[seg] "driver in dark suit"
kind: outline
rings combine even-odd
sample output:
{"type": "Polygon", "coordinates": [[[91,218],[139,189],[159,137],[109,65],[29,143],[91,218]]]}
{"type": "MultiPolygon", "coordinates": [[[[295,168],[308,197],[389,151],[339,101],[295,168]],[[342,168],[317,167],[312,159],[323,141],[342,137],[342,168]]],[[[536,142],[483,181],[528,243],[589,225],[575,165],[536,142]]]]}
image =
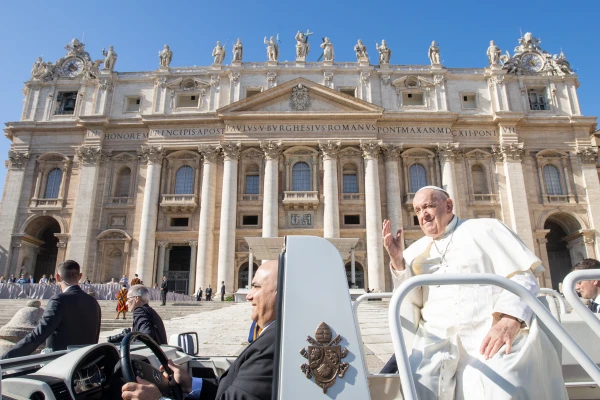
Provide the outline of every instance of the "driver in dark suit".
{"type": "MultiPolygon", "coordinates": [[[[183,392],[187,394],[186,399],[212,400],[271,400],[273,377],[273,361],[276,344],[276,325],[274,324],[276,313],[278,262],[273,260],[261,265],[254,276],[251,290],[247,297],[252,303],[252,320],[263,328],[260,336],[245,349],[231,366],[219,379],[217,384],[197,378],[190,377],[187,371],[169,360],[169,365],[173,370],[175,379],[180,385],[183,392]]],[[[136,383],[126,383],[122,388],[122,398],[126,400],[157,400],[161,398],[161,394],[156,386],[149,382],[138,377],[136,383]]]]}
{"type": "Polygon", "coordinates": [[[55,350],[66,350],[68,346],[97,344],[99,339],[101,318],[101,311],[97,300],[83,291],[78,284],[82,276],[79,264],[72,260],[66,260],[59,265],[56,272],[56,278],[63,292],[54,296],[49,300],[44,313],[36,328],[21,340],[9,351],[3,355],[2,359],[18,357],[29,355],[35,351],[40,344],[46,343],[46,347],[55,350]]]}

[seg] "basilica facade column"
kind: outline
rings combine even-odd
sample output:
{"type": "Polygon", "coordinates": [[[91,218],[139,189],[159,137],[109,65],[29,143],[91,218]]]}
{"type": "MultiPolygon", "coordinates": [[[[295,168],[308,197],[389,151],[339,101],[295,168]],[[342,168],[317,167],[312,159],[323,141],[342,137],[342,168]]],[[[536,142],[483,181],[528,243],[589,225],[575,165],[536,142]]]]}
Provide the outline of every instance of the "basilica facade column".
{"type": "Polygon", "coordinates": [[[463,156],[458,143],[445,143],[443,144],[439,144],[436,150],[440,159],[442,176],[442,186],[448,193],[454,204],[454,214],[460,217],[461,210],[460,205],[460,201],[461,197],[458,188],[456,177],[455,162],[459,160],[463,156]]]}
{"type": "Polygon", "coordinates": [[[368,288],[378,291],[385,291],[385,284],[383,262],[383,245],[381,235],[382,220],[381,211],[378,161],[382,143],[378,141],[371,141],[369,142],[361,142],[360,146],[365,160],[365,203],[367,247],[368,277],[368,288]]]}
{"type": "Polygon", "coordinates": [[[220,153],[220,146],[207,145],[199,147],[199,151],[203,157],[203,170],[201,194],[200,207],[200,216],[198,238],[198,243],[195,280],[194,287],[195,292],[200,287],[205,288],[212,279],[213,251],[214,236],[213,233],[214,228],[216,199],[217,158],[220,153]]]}
{"type": "Polygon", "coordinates": [[[218,263],[218,276],[217,282],[212,282],[217,288],[221,281],[225,282],[226,287],[233,288],[234,284],[235,241],[236,206],[237,202],[237,194],[238,160],[241,149],[241,143],[226,143],[222,145],[224,160],[220,226],[219,248],[218,263]]]}
{"type": "Polygon", "coordinates": [[[165,257],[166,249],[169,245],[169,243],[165,241],[159,241],[158,244],[157,270],[155,282],[160,283],[165,272],[165,257]]]}
{"type": "Polygon", "coordinates": [[[526,190],[522,162],[526,152],[523,143],[515,143],[509,142],[492,147],[492,152],[497,162],[502,162],[506,183],[506,187],[510,220],[509,226],[523,241],[530,250],[535,251],[534,240],[526,190]]]}
{"type": "MultiPolygon", "coordinates": [[[[600,183],[596,167],[598,154],[598,148],[591,146],[583,146],[579,145],[576,151],[579,157],[582,174],[583,179],[585,183],[585,194],[588,207],[588,212],[590,224],[590,228],[595,229],[595,240],[594,249],[596,255],[600,255],[600,213],[597,208],[591,206],[600,204],[600,183]]],[[[590,234],[587,238],[591,238],[590,234]]]]}
{"type": "Polygon", "coordinates": [[[8,158],[7,165],[8,169],[4,193],[0,210],[0,269],[4,276],[9,276],[10,262],[13,250],[11,243],[13,233],[18,231],[16,225],[18,215],[18,211],[22,188],[25,177],[25,172],[30,156],[28,152],[22,152],[11,150],[8,154],[8,158]]]}
{"type": "Polygon", "coordinates": [[[189,285],[188,289],[188,293],[192,296],[196,293],[195,287],[196,277],[197,251],[198,245],[198,241],[189,241],[190,249],[191,247],[190,266],[189,285]]]}
{"type": "Polygon", "coordinates": [[[68,244],[66,257],[76,261],[80,264],[82,274],[86,276],[90,275],[93,267],[92,263],[88,260],[90,244],[93,240],[91,236],[91,231],[95,206],[94,201],[96,197],[96,191],[98,184],[99,165],[104,162],[111,156],[111,152],[100,149],[102,148],[83,145],[76,149],[76,154],[79,164],[79,184],[77,194],[77,199],[73,210],[69,244],[68,244]]]}
{"type": "Polygon", "coordinates": [[[401,186],[399,170],[399,164],[400,156],[403,146],[402,144],[387,144],[382,147],[385,158],[386,184],[387,218],[391,224],[391,229],[394,234],[399,230],[403,228],[402,213],[402,201],[400,188],[401,186]]]}
{"type": "Polygon", "coordinates": [[[279,214],[278,209],[278,175],[279,159],[282,148],[281,142],[268,141],[266,142],[261,142],[260,146],[264,153],[265,160],[263,199],[262,232],[262,237],[278,237],[279,214]]]}
{"type": "Polygon", "coordinates": [[[339,141],[330,141],[323,143],[318,143],[323,155],[324,178],[323,182],[324,208],[324,220],[323,237],[328,238],[340,238],[340,232],[338,182],[337,159],[341,144],[339,141]]]}
{"type": "Polygon", "coordinates": [[[136,272],[142,281],[151,282],[154,263],[155,239],[160,187],[160,178],[165,151],[162,147],[154,146],[147,146],[137,151],[142,163],[143,162],[147,163],[144,192],[144,196],[141,215],[140,234],[138,247],[136,272]]]}

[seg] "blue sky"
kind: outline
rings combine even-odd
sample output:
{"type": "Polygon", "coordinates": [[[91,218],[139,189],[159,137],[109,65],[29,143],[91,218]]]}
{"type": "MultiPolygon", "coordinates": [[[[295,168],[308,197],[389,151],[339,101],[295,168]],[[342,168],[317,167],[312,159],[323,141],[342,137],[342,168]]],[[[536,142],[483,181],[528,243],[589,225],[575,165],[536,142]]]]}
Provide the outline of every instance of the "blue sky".
{"type": "MultiPolygon", "coordinates": [[[[316,32],[310,39],[313,45],[307,61],[316,61],[320,53],[318,45],[323,37],[328,35],[335,47],[336,61],[355,61],[353,47],[359,37],[367,45],[372,62],[376,63],[375,43],[385,39],[392,50],[392,64],[428,64],[427,49],[433,39],[440,44],[442,63],[449,67],[484,67],[487,63],[485,52],[491,39],[503,50],[513,51],[521,32],[529,31],[542,40],[541,47],[553,54],[563,50],[571,64],[577,71],[581,85],[578,91],[583,115],[594,116],[600,114],[600,74],[596,73],[600,62],[600,44],[597,23],[600,1],[563,1],[492,2],[488,1],[422,2],[369,2],[299,1],[295,2],[213,1],[94,1],[1,1],[0,41],[2,52],[0,64],[0,122],[18,121],[21,113],[23,83],[29,79],[32,64],[39,55],[52,63],[65,54],[64,46],[74,37],[82,40],[93,59],[102,58],[101,49],[113,45],[118,55],[116,71],[146,71],[158,68],[157,52],[167,43],[174,52],[172,66],[211,65],[211,52],[217,40],[227,44],[226,64],[230,62],[232,42],[241,37],[244,48],[244,61],[267,61],[263,37],[280,34],[280,61],[295,59],[294,36],[297,30],[316,32]]],[[[11,142],[2,136],[0,140],[0,158],[5,159],[11,142]]],[[[0,190],[4,184],[6,169],[0,166],[0,190]]]]}

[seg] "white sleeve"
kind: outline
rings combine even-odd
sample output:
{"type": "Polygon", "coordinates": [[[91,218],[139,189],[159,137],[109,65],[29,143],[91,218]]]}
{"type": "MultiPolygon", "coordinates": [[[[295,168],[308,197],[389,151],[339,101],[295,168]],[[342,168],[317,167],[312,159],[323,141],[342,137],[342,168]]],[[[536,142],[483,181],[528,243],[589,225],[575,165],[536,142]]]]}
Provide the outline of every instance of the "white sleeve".
{"type": "MultiPolygon", "coordinates": [[[[394,291],[405,281],[414,276],[411,266],[405,263],[405,270],[396,270],[392,267],[390,262],[390,269],[392,280],[394,284],[394,291]]],[[[423,308],[423,294],[422,287],[418,287],[409,292],[405,299],[414,305],[419,308],[423,308]]]]}
{"type": "MultiPolygon", "coordinates": [[[[503,289],[494,307],[493,312],[506,314],[517,318],[524,321],[527,326],[530,326],[531,320],[533,313],[524,301],[519,297],[511,292],[503,289]]],[[[537,296],[540,288],[535,278],[529,269],[528,271],[517,273],[510,277],[511,280],[526,288],[529,292],[535,296],[537,296]]]]}

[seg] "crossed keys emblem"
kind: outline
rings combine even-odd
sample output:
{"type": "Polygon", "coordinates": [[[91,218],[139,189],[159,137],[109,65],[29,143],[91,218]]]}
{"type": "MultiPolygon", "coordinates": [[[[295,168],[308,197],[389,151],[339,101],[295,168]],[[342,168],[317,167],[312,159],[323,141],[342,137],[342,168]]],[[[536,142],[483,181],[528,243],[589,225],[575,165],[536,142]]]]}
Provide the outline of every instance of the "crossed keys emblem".
{"type": "Polygon", "coordinates": [[[348,350],[339,345],[343,338],[338,334],[332,341],[332,332],[330,328],[326,323],[322,322],[315,331],[315,339],[307,335],[307,340],[311,345],[301,350],[300,354],[309,361],[308,363],[302,364],[301,369],[309,380],[314,376],[314,382],[323,389],[324,395],[329,388],[335,384],[337,377],[342,378],[349,367],[349,363],[340,361],[348,355],[348,350]]]}

